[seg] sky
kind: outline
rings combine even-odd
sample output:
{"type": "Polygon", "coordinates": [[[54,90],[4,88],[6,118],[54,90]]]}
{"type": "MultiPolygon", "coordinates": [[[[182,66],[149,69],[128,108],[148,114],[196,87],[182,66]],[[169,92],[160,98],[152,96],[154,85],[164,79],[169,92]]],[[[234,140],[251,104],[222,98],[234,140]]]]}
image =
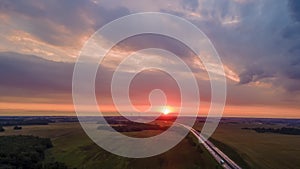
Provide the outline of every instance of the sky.
{"type": "MultiPolygon", "coordinates": [[[[266,0],[171,0],[141,1],[127,0],[120,1],[114,0],[23,0],[0,0],[0,115],[75,115],[72,99],[72,76],[75,63],[85,42],[99,29],[106,24],[120,17],[140,12],[163,12],[185,18],[204,32],[215,46],[223,63],[227,80],[227,98],[224,116],[253,117],[271,117],[300,118],[300,0],[284,0],[280,1],[266,0]]],[[[210,104],[210,84],[207,74],[200,60],[182,44],[170,38],[154,35],[145,35],[132,37],[121,42],[113,48],[101,64],[97,74],[96,83],[96,94],[101,110],[109,114],[116,111],[111,98],[110,87],[110,80],[116,67],[126,55],[138,50],[151,47],[163,48],[172,52],[188,64],[197,79],[201,98],[200,115],[205,115],[210,104]]],[[[133,104],[140,110],[146,110],[150,104],[148,98],[150,91],[158,87],[165,92],[167,103],[176,111],[180,101],[180,95],[175,80],[162,72],[150,70],[141,73],[132,82],[130,89],[130,97],[133,104]]],[[[144,53],[142,61],[149,63],[165,64],[158,60],[152,60],[144,53]]],[[[123,71],[125,75],[130,73],[131,66],[127,65],[123,71]]],[[[129,105],[121,105],[122,109],[127,110],[129,105]]],[[[186,78],[184,72],[177,72],[182,74],[182,81],[186,78]]],[[[138,64],[139,60],[133,63],[138,64]]]]}

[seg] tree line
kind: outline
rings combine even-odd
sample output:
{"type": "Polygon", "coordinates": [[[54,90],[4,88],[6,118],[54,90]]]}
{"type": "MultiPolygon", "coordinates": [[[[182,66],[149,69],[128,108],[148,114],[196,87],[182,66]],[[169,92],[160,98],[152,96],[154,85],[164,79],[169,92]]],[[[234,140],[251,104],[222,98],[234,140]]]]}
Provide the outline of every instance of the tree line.
{"type": "Polygon", "coordinates": [[[280,134],[295,135],[300,135],[300,129],[296,128],[283,127],[281,128],[267,128],[261,127],[253,128],[249,128],[245,127],[247,128],[243,128],[241,129],[249,130],[253,130],[259,133],[276,133],[280,134]]]}
{"type": "Polygon", "coordinates": [[[31,136],[0,136],[0,169],[67,169],[68,167],[64,164],[56,161],[48,162],[44,162],[45,156],[45,151],[53,146],[49,138],[42,138],[31,136]]]}

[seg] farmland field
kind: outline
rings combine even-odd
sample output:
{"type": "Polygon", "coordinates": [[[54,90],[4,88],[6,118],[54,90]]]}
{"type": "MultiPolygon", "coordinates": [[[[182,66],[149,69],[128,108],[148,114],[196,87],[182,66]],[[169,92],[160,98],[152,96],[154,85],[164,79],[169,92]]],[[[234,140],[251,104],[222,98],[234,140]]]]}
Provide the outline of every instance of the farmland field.
{"type": "MultiPolygon", "coordinates": [[[[247,163],[248,168],[274,168],[289,169],[298,168],[295,166],[300,166],[300,135],[287,135],[271,133],[258,133],[252,130],[244,130],[241,128],[248,127],[270,127],[274,128],[278,127],[282,127],[282,125],[273,125],[260,124],[226,123],[220,123],[212,138],[222,143],[226,147],[220,147],[220,145],[216,144],[223,152],[228,152],[228,149],[235,151],[234,153],[239,155],[242,160],[247,163]]],[[[229,155],[231,154],[225,153],[230,157],[237,162],[236,158],[229,155]]],[[[195,127],[200,129],[201,124],[200,124],[195,127]]]]}
{"type": "MultiPolygon", "coordinates": [[[[32,135],[41,137],[50,138],[53,144],[53,148],[46,150],[46,161],[57,161],[65,164],[70,168],[80,168],[127,169],[153,168],[172,169],[221,168],[206,150],[200,145],[195,144],[196,140],[192,135],[188,136],[172,149],[160,155],[148,158],[140,159],[134,159],[126,158],[114,155],[102,149],[91,141],[84,132],[81,127],[77,122],[60,122],[56,123],[49,123],[49,125],[23,125],[21,130],[14,130],[12,126],[4,126],[5,132],[0,132],[0,136],[15,135],[32,135]]],[[[284,169],[295,168],[295,166],[300,166],[300,135],[289,135],[274,133],[259,133],[252,130],[246,130],[242,128],[251,127],[267,127],[278,128],[287,126],[282,124],[269,124],[234,122],[221,122],[212,137],[212,142],[228,156],[243,168],[280,168],[284,169]]],[[[137,131],[123,133],[134,137],[146,137],[162,133],[158,130],[146,130],[141,132],[137,131]]],[[[199,122],[193,127],[200,130],[203,123],[199,122]]]]}
{"type": "MultiPolygon", "coordinates": [[[[65,164],[71,168],[84,168],[121,169],[129,168],[136,169],[144,168],[155,169],[159,168],[166,169],[180,169],[215,168],[218,166],[217,162],[213,159],[203,147],[199,150],[196,146],[191,144],[189,140],[185,139],[175,147],[167,152],[157,156],[143,159],[132,159],[120,157],[112,154],[100,148],[89,139],[78,123],[52,123],[48,125],[43,125],[23,126],[23,130],[13,130],[13,127],[9,126],[3,127],[5,128],[5,132],[0,133],[0,135],[33,135],[35,136],[51,138],[54,147],[46,151],[47,156],[46,160],[54,159],[65,164]]],[[[143,132],[143,136],[150,135],[158,131],[147,131],[143,132]]],[[[132,132],[127,134],[138,136],[139,132],[132,132]]]]}

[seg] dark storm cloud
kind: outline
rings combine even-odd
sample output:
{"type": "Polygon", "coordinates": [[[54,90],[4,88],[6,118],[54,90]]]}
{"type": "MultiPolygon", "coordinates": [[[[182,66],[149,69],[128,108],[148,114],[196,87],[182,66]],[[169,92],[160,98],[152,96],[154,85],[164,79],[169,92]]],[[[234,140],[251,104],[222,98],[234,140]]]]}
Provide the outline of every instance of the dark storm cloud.
{"type": "MultiPolygon", "coordinates": [[[[0,53],[0,86],[10,88],[16,88],[33,91],[49,93],[47,92],[70,92],[71,90],[72,78],[73,64],[60,62],[55,62],[47,60],[34,56],[17,54],[18,53],[0,53]]],[[[12,90],[8,92],[13,92],[12,90]]]]}
{"type": "Polygon", "coordinates": [[[294,23],[296,24],[287,25],[282,31],[282,34],[283,38],[288,39],[294,39],[296,40],[300,38],[300,30],[299,32],[300,27],[300,23],[298,24],[294,23]]]}
{"type": "Polygon", "coordinates": [[[299,9],[299,1],[273,1],[269,0],[263,1],[244,1],[243,3],[227,0],[223,1],[204,1],[199,7],[200,15],[205,16],[202,21],[192,20],[197,26],[205,32],[212,41],[220,55],[224,63],[231,66],[240,76],[240,84],[246,84],[259,81],[267,82],[285,89],[288,91],[296,91],[300,89],[294,86],[300,86],[299,77],[300,71],[299,67],[300,57],[300,25],[298,21],[299,9]]]}
{"type": "Polygon", "coordinates": [[[298,0],[289,0],[289,6],[291,10],[291,14],[293,18],[294,19],[299,22],[300,22],[300,1],[298,0]]]}
{"type": "Polygon", "coordinates": [[[120,49],[127,50],[136,51],[148,48],[158,48],[163,49],[169,51],[182,58],[190,58],[191,54],[190,49],[181,42],[175,39],[165,36],[161,35],[149,34],[142,34],[144,35],[139,35],[133,36],[122,41],[118,44],[118,45],[120,49]]]}
{"type": "MultiPolygon", "coordinates": [[[[32,97],[33,95],[37,95],[45,97],[53,96],[61,94],[72,95],[72,80],[74,63],[57,62],[46,60],[36,56],[19,54],[10,52],[4,52],[0,54],[0,84],[1,98],[10,97],[19,97],[24,95],[26,97],[32,97]]],[[[131,95],[136,97],[139,102],[147,102],[150,91],[157,88],[161,89],[168,93],[168,97],[176,96],[178,99],[178,95],[175,94],[177,87],[176,83],[171,77],[151,71],[145,71],[133,80],[131,88],[131,95]]],[[[101,99],[101,103],[107,103],[111,97],[110,92],[111,81],[112,79],[113,71],[102,66],[97,73],[95,85],[96,85],[96,93],[101,99]]],[[[210,94],[206,92],[209,83],[203,81],[200,86],[203,91],[201,97],[205,100],[209,100],[210,94]],[[207,85],[204,88],[203,85],[207,85]]],[[[124,77],[128,77],[128,72],[123,72],[124,77]]],[[[71,101],[69,97],[68,97],[66,101],[67,102],[71,101]]],[[[83,86],[86,82],[82,82],[83,86]]],[[[170,99],[174,101],[176,99],[170,99]]]]}
{"type": "Polygon", "coordinates": [[[292,83],[288,83],[287,86],[289,90],[293,91],[300,90],[299,84],[300,82],[300,1],[294,0],[289,0],[289,9],[290,15],[293,21],[295,21],[288,25],[287,25],[282,34],[284,38],[285,39],[290,42],[290,47],[289,45],[288,50],[286,53],[288,62],[288,66],[283,69],[288,78],[293,80],[292,83]]]}
{"type": "MultiPolygon", "coordinates": [[[[12,88],[38,92],[43,93],[47,93],[51,92],[56,93],[71,93],[72,87],[72,81],[73,71],[75,63],[63,62],[57,62],[48,60],[32,55],[24,55],[16,53],[10,52],[2,52],[0,55],[0,88],[12,88]]],[[[109,70],[101,66],[101,79],[107,81],[108,77],[112,75],[112,71],[109,70]]],[[[96,83],[100,84],[101,80],[97,79],[96,83]]],[[[14,90],[9,90],[7,94],[8,94],[14,90]]]]}

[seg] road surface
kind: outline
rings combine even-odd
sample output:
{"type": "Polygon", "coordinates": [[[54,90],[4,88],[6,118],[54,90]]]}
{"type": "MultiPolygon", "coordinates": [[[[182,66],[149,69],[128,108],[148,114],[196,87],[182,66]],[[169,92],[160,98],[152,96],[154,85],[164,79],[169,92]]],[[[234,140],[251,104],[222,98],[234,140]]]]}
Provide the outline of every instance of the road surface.
{"type": "Polygon", "coordinates": [[[204,145],[204,146],[209,152],[220,164],[221,165],[226,169],[241,169],[241,167],[240,167],[226,155],[220,150],[212,143],[208,140],[205,141],[204,137],[197,131],[194,129],[188,126],[181,124],[180,125],[188,129],[191,133],[195,135],[195,137],[200,141],[198,142],[204,145]]]}

